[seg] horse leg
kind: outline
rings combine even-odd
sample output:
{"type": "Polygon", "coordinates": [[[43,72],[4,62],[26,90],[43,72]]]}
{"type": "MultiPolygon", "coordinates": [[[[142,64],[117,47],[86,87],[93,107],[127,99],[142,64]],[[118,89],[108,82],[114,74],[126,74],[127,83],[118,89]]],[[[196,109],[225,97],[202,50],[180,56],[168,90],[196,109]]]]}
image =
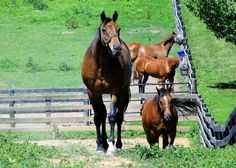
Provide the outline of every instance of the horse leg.
{"type": "Polygon", "coordinates": [[[169,139],[170,137],[169,145],[171,145],[172,146],[174,142],[176,135],[176,127],[174,130],[169,133],[169,139]]]}
{"type": "Polygon", "coordinates": [[[144,72],[144,77],[142,83],[142,93],[145,93],[145,85],[148,79],[149,75],[145,73],[144,72]]]}
{"type": "Polygon", "coordinates": [[[108,146],[107,154],[109,155],[113,155],[115,152],[115,148],[114,146],[115,140],[114,141],[115,137],[114,138],[115,127],[116,119],[117,115],[116,117],[117,109],[117,98],[113,93],[111,96],[111,106],[110,104],[111,109],[108,115],[108,118],[110,126],[110,136],[108,142],[109,148],[108,146]]]}
{"type": "Polygon", "coordinates": [[[163,133],[163,149],[165,149],[168,145],[169,144],[168,141],[168,137],[167,133],[163,133]]]}
{"type": "Polygon", "coordinates": [[[92,97],[90,92],[89,91],[89,96],[94,112],[94,122],[96,127],[97,141],[96,139],[97,147],[97,152],[106,152],[107,148],[108,148],[107,137],[105,125],[107,112],[106,111],[105,105],[103,103],[102,98],[101,96],[97,97],[92,97]],[[102,133],[100,129],[102,125],[102,133]]]}
{"type": "Polygon", "coordinates": [[[139,93],[142,93],[142,89],[143,85],[142,84],[143,74],[141,73],[137,73],[138,77],[139,91],[139,93]]]}
{"type": "Polygon", "coordinates": [[[123,94],[121,95],[120,95],[118,103],[117,121],[117,138],[116,147],[117,149],[121,149],[122,148],[121,133],[121,128],[124,118],[124,113],[128,105],[130,97],[130,91],[129,86],[127,89],[121,92],[123,94]]]}

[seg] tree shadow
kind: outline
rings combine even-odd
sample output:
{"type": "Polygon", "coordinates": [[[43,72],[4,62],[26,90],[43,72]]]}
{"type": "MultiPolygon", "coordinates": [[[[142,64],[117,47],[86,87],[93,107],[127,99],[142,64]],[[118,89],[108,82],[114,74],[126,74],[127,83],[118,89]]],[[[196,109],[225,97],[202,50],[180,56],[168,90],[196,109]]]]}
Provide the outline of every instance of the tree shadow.
{"type": "Polygon", "coordinates": [[[236,80],[231,82],[225,83],[217,83],[213,86],[208,86],[212,88],[225,89],[236,89],[236,80]]]}

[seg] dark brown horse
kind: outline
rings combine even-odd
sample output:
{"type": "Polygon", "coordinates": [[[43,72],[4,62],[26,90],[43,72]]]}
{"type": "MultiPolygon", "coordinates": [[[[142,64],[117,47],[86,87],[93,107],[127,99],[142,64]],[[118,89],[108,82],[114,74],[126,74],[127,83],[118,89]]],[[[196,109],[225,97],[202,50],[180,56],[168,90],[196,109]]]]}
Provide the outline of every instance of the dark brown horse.
{"type": "MultiPolygon", "coordinates": [[[[149,56],[156,58],[164,57],[168,57],[170,51],[174,43],[181,44],[185,41],[184,40],[179,33],[174,32],[167,37],[167,38],[162,41],[148,46],[149,45],[146,45],[138,43],[129,43],[128,46],[130,50],[132,62],[135,64],[135,60],[139,57],[148,55],[149,56]]],[[[138,75],[134,70],[133,75],[133,77],[132,82],[133,82],[140,77],[138,75]]]]}
{"type": "Polygon", "coordinates": [[[183,114],[196,112],[196,102],[190,101],[192,100],[180,99],[175,99],[170,95],[171,89],[172,88],[166,89],[161,88],[160,90],[157,89],[158,92],[156,96],[149,98],[144,102],[141,110],[142,118],[142,122],[144,130],[145,131],[147,140],[150,145],[151,146],[155,144],[155,143],[159,143],[159,136],[162,135],[163,141],[163,148],[165,148],[169,145],[173,145],[176,135],[176,130],[178,119],[177,109],[179,109],[183,114]]]}
{"type": "Polygon", "coordinates": [[[87,50],[83,60],[81,73],[84,84],[87,86],[88,91],[88,95],[94,111],[94,120],[96,128],[97,138],[97,151],[100,152],[100,151],[109,153],[113,154],[115,151],[114,142],[115,144],[114,135],[115,124],[117,124],[117,135],[116,148],[122,148],[121,133],[121,127],[124,117],[124,113],[128,105],[130,97],[130,89],[129,89],[131,73],[131,59],[128,47],[119,37],[120,33],[120,29],[116,23],[119,14],[115,11],[112,18],[107,17],[103,11],[101,14],[101,20],[102,22],[99,27],[96,36],[87,50]],[[110,106],[110,111],[108,115],[108,118],[110,126],[110,136],[107,143],[106,125],[106,121],[107,113],[106,108],[103,102],[102,94],[110,94],[111,99],[110,106]]]}
{"type": "MultiPolygon", "coordinates": [[[[151,76],[157,78],[158,78],[159,82],[162,83],[163,83],[162,85],[163,89],[165,87],[164,83],[166,82],[164,81],[169,80],[170,84],[174,82],[175,70],[178,66],[180,61],[178,57],[165,57],[156,59],[150,56],[141,56],[143,57],[139,57],[136,59],[135,70],[139,75],[138,83],[142,85],[139,85],[139,92],[145,93],[145,84],[147,81],[149,76],[151,76]]],[[[173,85],[171,85],[173,91],[173,85]]]]}

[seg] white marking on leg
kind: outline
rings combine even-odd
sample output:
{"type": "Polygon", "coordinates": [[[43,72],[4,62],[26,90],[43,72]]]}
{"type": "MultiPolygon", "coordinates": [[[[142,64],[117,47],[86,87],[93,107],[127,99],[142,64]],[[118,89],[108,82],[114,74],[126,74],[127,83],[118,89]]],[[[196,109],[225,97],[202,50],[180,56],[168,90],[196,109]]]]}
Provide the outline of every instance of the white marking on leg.
{"type": "Polygon", "coordinates": [[[109,141],[108,140],[108,145],[109,145],[108,149],[106,153],[107,156],[114,156],[116,149],[113,143],[109,141]]]}

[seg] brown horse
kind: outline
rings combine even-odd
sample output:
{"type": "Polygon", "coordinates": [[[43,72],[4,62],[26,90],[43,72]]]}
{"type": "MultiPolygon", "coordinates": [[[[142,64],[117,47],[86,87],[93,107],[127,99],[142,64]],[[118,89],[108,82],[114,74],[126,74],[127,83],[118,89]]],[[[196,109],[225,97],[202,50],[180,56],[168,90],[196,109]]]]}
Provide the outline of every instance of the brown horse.
{"type": "MultiPolygon", "coordinates": [[[[175,57],[165,57],[156,59],[150,56],[141,56],[143,57],[139,57],[136,59],[135,70],[139,75],[138,74],[139,78],[138,83],[142,85],[139,85],[139,92],[145,93],[145,83],[147,82],[149,75],[151,76],[159,79],[159,82],[163,83],[162,85],[163,89],[165,86],[164,84],[166,80],[169,80],[170,84],[174,82],[175,70],[178,66],[180,61],[179,58],[175,57]]],[[[172,86],[172,91],[173,89],[173,84],[172,86]]]]}
{"type": "Polygon", "coordinates": [[[119,14],[115,11],[112,18],[106,17],[105,12],[101,12],[101,20],[102,22],[99,27],[96,36],[87,50],[83,60],[81,73],[83,81],[86,86],[88,90],[88,95],[94,111],[94,120],[96,128],[97,138],[97,152],[107,152],[107,154],[114,154],[115,151],[114,142],[115,144],[114,135],[115,124],[117,124],[117,135],[116,148],[122,148],[121,133],[121,127],[124,117],[124,113],[128,105],[130,98],[130,89],[129,89],[131,73],[131,59],[128,47],[119,37],[120,33],[120,29],[116,23],[119,14]],[[107,143],[106,125],[106,121],[107,113],[106,108],[103,102],[102,94],[110,94],[111,99],[110,106],[110,111],[108,115],[108,118],[110,126],[110,136],[107,143]]]}
{"type": "Polygon", "coordinates": [[[166,39],[158,43],[153,44],[149,46],[138,43],[129,43],[128,45],[131,55],[132,62],[133,62],[139,57],[148,55],[155,58],[166,57],[168,56],[171,49],[174,43],[181,44],[182,44],[183,40],[183,38],[178,33],[174,32],[173,33],[169,35],[166,39]]]}
{"type": "MultiPolygon", "coordinates": [[[[173,33],[169,35],[166,39],[158,43],[153,44],[149,46],[138,43],[129,43],[128,46],[130,50],[132,62],[135,64],[135,60],[139,57],[148,55],[149,56],[156,58],[164,57],[168,57],[170,51],[174,43],[181,44],[185,41],[184,40],[179,33],[173,32],[173,33]]],[[[133,75],[133,82],[140,77],[138,75],[134,70],[133,75]]]]}
{"type": "Polygon", "coordinates": [[[150,145],[151,146],[155,144],[155,143],[159,143],[159,136],[162,135],[163,139],[163,148],[165,148],[169,145],[173,145],[176,135],[176,128],[178,120],[178,118],[177,109],[184,114],[188,113],[192,113],[196,112],[196,102],[190,101],[192,100],[180,99],[175,99],[170,95],[171,89],[172,88],[166,89],[161,88],[160,90],[157,89],[158,93],[157,95],[151,98],[146,99],[146,100],[143,104],[141,111],[142,118],[142,122],[144,130],[145,131],[147,140],[150,145]]]}

